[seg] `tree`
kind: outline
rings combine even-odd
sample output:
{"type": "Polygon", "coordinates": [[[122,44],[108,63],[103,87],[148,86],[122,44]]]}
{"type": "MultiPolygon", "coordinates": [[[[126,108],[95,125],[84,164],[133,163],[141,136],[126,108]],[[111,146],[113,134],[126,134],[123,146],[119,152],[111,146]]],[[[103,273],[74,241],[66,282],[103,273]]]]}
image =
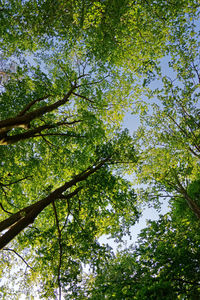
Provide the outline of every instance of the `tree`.
{"type": "MultiPolygon", "coordinates": [[[[0,226],[2,233],[0,240],[2,260],[1,271],[4,275],[1,296],[7,299],[7,295],[19,298],[21,286],[24,293],[30,294],[30,286],[36,286],[40,296],[55,298],[56,288],[60,299],[62,290],[69,296],[76,292],[81,275],[82,264],[86,263],[97,269],[102,258],[110,256],[111,249],[99,245],[98,238],[103,234],[109,234],[119,241],[139,217],[135,206],[136,198],[132,185],[122,177],[126,173],[131,173],[138,159],[132,138],[120,128],[125,113],[151,80],[160,72],[158,62],[172,47],[169,42],[179,34],[173,28],[183,27],[181,38],[187,30],[184,26],[189,16],[197,20],[199,3],[194,1],[138,1],[133,5],[132,1],[62,1],[56,2],[51,0],[15,1],[4,1],[0,9],[1,19],[1,56],[6,61],[14,61],[18,69],[9,74],[1,89],[0,154],[1,158],[0,183],[2,220],[0,226]],[[19,275],[23,273],[23,268],[13,269],[12,264],[15,259],[29,269],[24,281],[18,281],[19,275]],[[13,282],[17,282],[18,290],[13,287],[13,282]],[[145,79],[140,77],[145,74],[145,79]]],[[[190,179],[192,197],[196,197],[195,178],[193,182],[191,174],[190,179]]],[[[194,144],[189,147],[196,153],[197,140],[194,144]]],[[[193,131],[196,136],[199,130],[194,125],[193,131]]],[[[193,167],[196,160],[191,159],[193,167]]],[[[193,168],[192,174],[198,174],[193,168]]]]}
{"type": "Polygon", "coordinates": [[[182,220],[171,218],[170,215],[160,216],[159,221],[150,221],[148,227],[141,232],[137,245],[118,253],[106,262],[103,262],[99,271],[93,274],[89,275],[82,290],[77,299],[173,299],[198,299],[199,295],[200,287],[199,250],[199,225],[191,223],[186,219],[182,220]]]}
{"type": "Polygon", "coordinates": [[[199,182],[199,159],[200,155],[199,140],[199,132],[200,128],[199,119],[199,65],[198,67],[199,55],[197,49],[199,42],[198,34],[199,30],[195,22],[192,24],[187,24],[180,35],[179,27],[174,29],[174,36],[169,47],[170,54],[169,65],[173,78],[167,75],[163,76],[162,72],[159,79],[161,87],[153,90],[149,89],[149,101],[152,101],[150,112],[147,112],[147,107],[141,106],[144,111],[143,116],[141,116],[143,124],[136,134],[136,139],[141,150],[140,155],[141,160],[138,166],[137,175],[141,183],[150,183],[149,191],[145,191],[140,194],[146,197],[147,201],[162,198],[172,199],[173,204],[180,201],[185,201],[187,205],[192,211],[199,220],[200,216],[200,205],[198,192],[191,194],[191,188],[195,183],[199,182]]]}
{"type": "MultiPolygon", "coordinates": [[[[122,236],[129,226],[135,222],[138,214],[133,214],[134,208],[135,195],[127,182],[117,177],[112,175],[108,168],[100,168],[107,162],[113,162],[112,157],[107,157],[97,164],[77,175],[74,178],[52,192],[48,192],[49,187],[45,191],[49,195],[42,199],[12,215],[6,220],[1,222],[1,230],[8,228],[8,231],[1,236],[1,247],[3,247],[22,230],[34,221],[34,226],[29,228],[15,239],[14,249],[4,248],[4,250],[15,252],[19,249],[23,250],[23,260],[28,256],[31,261],[31,268],[33,275],[38,273],[39,279],[45,283],[45,288],[41,291],[44,296],[51,296],[56,286],[52,282],[57,272],[57,284],[60,290],[63,285],[71,283],[71,288],[77,279],[78,272],[81,266],[78,262],[80,260],[85,263],[90,261],[93,252],[93,255],[91,264],[95,266],[105,250],[97,244],[97,237],[101,234],[110,232],[113,236],[122,236]],[[71,273],[65,277],[65,270],[68,265],[69,268],[72,261],[77,262],[77,268],[73,278],[71,273]],[[71,187],[84,180],[84,185],[72,190],[71,187]],[[35,221],[35,218],[43,211],[45,207],[49,208],[35,221]],[[89,176],[97,172],[96,176],[91,177],[91,179],[86,180],[89,176]],[[49,267],[44,267],[47,263],[49,261],[49,267]],[[68,188],[69,194],[64,193],[68,188]],[[39,258],[40,264],[36,265],[39,258]],[[54,266],[57,260],[57,267],[54,266]]],[[[7,263],[4,252],[2,253],[6,265],[7,263]]],[[[2,265],[2,272],[6,266],[2,265]]],[[[102,155],[105,154],[105,149],[102,155]]]]}
{"type": "MultiPolygon", "coordinates": [[[[88,263],[95,267],[106,253],[106,247],[101,247],[98,242],[98,237],[106,232],[119,239],[138,218],[138,213],[135,207],[135,194],[129,182],[125,180],[118,174],[114,175],[114,170],[120,172],[128,167],[128,163],[135,163],[137,159],[135,155],[134,146],[131,138],[126,131],[120,133],[119,122],[125,111],[117,113],[119,107],[129,105],[130,98],[125,101],[124,96],[129,94],[130,85],[118,77],[111,74],[108,81],[106,75],[93,66],[88,67],[85,74],[85,61],[76,68],[70,68],[70,64],[61,64],[49,63],[45,73],[38,68],[34,66],[27,70],[19,68],[12,78],[5,84],[1,96],[2,101],[1,142],[2,167],[0,182],[2,199],[1,204],[2,210],[0,228],[2,233],[0,241],[2,260],[1,272],[9,279],[9,269],[5,272],[10,256],[15,255],[22,259],[29,268],[29,273],[26,277],[28,289],[29,284],[38,286],[38,291],[45,297],[53,297],[57,287],[61,298],[61,290],[73,289],[80,273],[82,263],[88,263]],[[123,87],[123,92],[117,92],[115,85],[119,86],[123,87]],[[40,280],[45,286],[40,290],[40,280]],[[70,272],[66,273],[66,268],[73,268],[70,272]],[[117,122],[113,126],[113,116],[117,122]],[[109,82],[113,75],[113,81],[109,82]],[[119,117],[117,121],[115,114],[119,117]]],[[[8,289],[3,296],[8,294],[8,289]]],[[[11,288],[11,294],[15,293],[11,288]]]]}

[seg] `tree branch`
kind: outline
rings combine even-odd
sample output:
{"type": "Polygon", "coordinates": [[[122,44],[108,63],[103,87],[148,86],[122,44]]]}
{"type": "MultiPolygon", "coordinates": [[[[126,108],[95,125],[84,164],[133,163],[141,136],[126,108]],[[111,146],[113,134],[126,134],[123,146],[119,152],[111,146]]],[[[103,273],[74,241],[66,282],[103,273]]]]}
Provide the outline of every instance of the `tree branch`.
{"type": "Polygon", "coordinates": [[[171,169],[172,174],[173,174],[178,187],[177,190],[179,192],[180,192],[186,201],[188,205],[193,212],[199,220],[200,218],[200,208],[196,202],[189,196],[186,190],[181,183],[175,170],[173,169],[171,169]]]}
{"type": "Polygon", "coordinates": [[[38,137],[51,136],[64,136],[71,137],[82,138],[86,138],[86,136],[84,136],[76,134],[62,133],[48,133],[44,134],[39,134],[34,136],[34,138],[38,137]]]}
{"type": "Polygon", "coordinates": [[[87,101],[88,101],[93,104],[96,102],[84,96],[77,93],[75,93],[73,92],[72,94],[87,101]]]}
{"type": "Polygon", "coordinates": [[[25,107],[17,116],[22,116],[36,103],[44,100],[51,96],[50,94],[45,96],[32,101],[26,106],[25,107]]]}
{"type": "MultiPolygon", "coordinates": [[[[42,131],[45,130],[51,129],[67,125],[72,125],[76,123],[83,121],[81,120],[73,120],[75,121],[67,122],[60,122],[53,124],[47,124],[34,128],[22,133],[14,135],[8,136],[7,135],[3,136],[0,140],[0,145],[4,145],[13,144],[26,139],[38,137],[48,135],[69,135],[69,133],[64,134],[60,133],[51,133],[41,134],[42,131]]],[[[78,137],[78,136],[74,135],[76,136],[70,135],[73,137],[78,137]]]]}
{"type": "Polygon", "coordinates": [[[61,284],[60,277],[62,261],[62,251],[63,253],[62,244],[62,235],[59,224],[59,221],[56,209],[55,202],[53,201],[52,203],[55,216],[57,229],[58,231],[58,235],[59,251],[59,258],[58,271],[57,276],[59,292],[59,300],[61,300],[61,293],[62,295],[61,284]]]}
{"type": "Polygon", "coordinates": [[[13,118],[10,118],[0,121],[0,132],[1,134],[5,134],[10,130],[14,128],[28,128],[31,121],[40,117],[46,114],[55,110],[69,101],[69,98],[73,92],[77,87],[78,86],[72,86],[68,93],[60,100],[59,100],[52,104],[43,106],[39,108],[25,114],[21,116],[17,116],[13,118]]]}
{"type": "Polygon", "coordinates": [[[0,183],[1,186],[5,187],[9,186],[13,184],[15,184],[28,178],[32,178],[32,176],[27,176],[25,177],[20,179],[9,183],[7,184],[0,183]]]}
{"type": "Polygon", "coordinates": [[[1,202],[0,201],[0,206],[3,211],[7,213],[12,215],[13,213],[10,212],[6,210],[3,206],[1,202]]]}
{"type": "Polygon", "coordinates": [[[34,271],[35,271],[25,260],[24,258],[13,249],[7,248],[3,248],[3,250],[10,251],[16,254],[27,266],[28,267],[34,271]]]}
{"type": "MultiPolygon", "coordinates": [[[[190,138],[190,136],[187,131],[180,126],[172,116],[168,114],[168,116],[173,122],[180,130],[187,138],[190,138]]],[[[199,151],[200,151],[199,147],[195,142],[195,141],[192,142],[195,144],[193,144],[195,148],[199,151]]],[[[195,140],[197,139],[193,131],[191,132],[195,140]]]]}

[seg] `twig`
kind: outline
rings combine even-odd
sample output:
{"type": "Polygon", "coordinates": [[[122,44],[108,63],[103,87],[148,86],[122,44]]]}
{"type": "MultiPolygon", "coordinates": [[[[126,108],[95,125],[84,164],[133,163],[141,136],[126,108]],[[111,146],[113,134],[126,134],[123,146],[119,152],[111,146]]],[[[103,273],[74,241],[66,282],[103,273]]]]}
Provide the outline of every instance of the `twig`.
{"type": "Polygon", "coordinates": [[[83,232],[86,232],[84,228],[82,226],[79,221],[76,217],[75,214],[71,213],[74,218],[74,219],[83,232]]]}
{"type": "MultiPolygon", "coordinates": [[[[190,138],[190,136],[187,131],[180,126],[180,123],[179,125],[177,121],[176,123],[176,121],[169,113],[168,116],[180,130],[187,138],[190,138]]],[[[200,151],[199,147],[196,143],[195,140],[197,139],[193,131],[191,132],[194,138],[193,144],[194,142],[194,147],[199,151],[200,151]]]]}
{"type": "Polygon", "coordinates": [[[50,96],[52,95],[47,95],[45,96],[32,101],[29,103],[28,104],[17,116],[23,116],[31,107],[32,106],[36,103],[42,101],[46,99],[50,96]]]}
{"type": "Polygon", "coordinates": [[[196,153],[188,144],[187,146],[190,152],[199,158],[200,158],[200,154],[196,153]]]}
{"type": "Polygon", "coordinates": [[[69,78],[69,76],[66,72],[63,67],[60,63],[59,60],[57,62],[60,68],[63,72],[65,75],[68,80],[69,78]]]}
{"type": "Polygon", "coordinates": [[[61,232],[62,232],[66,225],[67,224],[70,213],[70,211],[69,211],[65,220],[63,227],[61,228],[61,232]]]}
{"type": "Polygon", "coordinates": [[[62,228],[61,231],[62,233],[62,231],[65,227],[68,221],[69,216],[71,212],[70,209],[70,203],[68,198],[67,201],[67,207],[68,211],[66,219],[62,228]]]}
{"type": "Polygon", "coordinates": [[[14,252],[27,266],[28,267],[34,271],[35,271],[25,260],[24,258],[13,249],[7,248],[3,248],[3,250],[14,252]]]}
{"type": "Polygon", "coordinates": [[[13,182],[11,182],[7,184],[0,183],[0,185],[5,187],[9,186],[13,184],[15,184],[28,178],[32,178],[32,176],[27,176],[25,177],[20,179],[13,182]]]}
{"type": "MultiPolygon", "coordinates": [[[[84,87],[85,86],[90,86],[91,85],[100,83],[108,77],[111,75],[106,75],[104,78],[99,80],[100,81],[95,81],[87,83],[84,83],[84,87]]],[[[82,86],[83,84],[79,84],[81,85],[77,85],[76,88],[78,88],[82,86]]]]}
{"type": "Polygon", "coordinates": [[[2,203],[0,203],[0,206],[3,211],[9,214],[14,214],[8,211],[3,207],[2,203]]]}
{"type": "Polygon", "coordinates": [[[192,66],[197,76],[199,84],[200,84],[200,76],[199,72],[194,63],[194,61],[192,61],[192,66]]]}
{"type": "Polygon", "coordinates": [[[13,207],[18,209],[20,207],[18,207],[11,203],[10,202],[8,199],[7,193],[4,188],[3,186],[0,186],[3,192],[6,199],[7,203],[13,207]]]}
{"type": "Polygon", "coordinates": [[[72,94],[85,100],[89,101],[91,103],[96,103],[94,101],[84,96],[77,93],[75,93],[73,92],[72,94]]]}
{"type": "Polygon", "coordinates": [[[70,137],[81,138],[86,138],[86,136],[78,135],[79,134],[75,135],[77,134],[71,134],[71,135],[68,133],[64,134],[66,133],[48,133],[44,134],[38,134],[33,137],[37,137],[52,136],[66,136],[70,138],[70,137]]]}
{"type": "Polygon", "coordinates": [[[40,137],[42,137],[45,142],[50,146],[52,146],[56,148],[59,148],[57,146],[52,143],[43,136],[43,134],[41,134],[40,137]]]}

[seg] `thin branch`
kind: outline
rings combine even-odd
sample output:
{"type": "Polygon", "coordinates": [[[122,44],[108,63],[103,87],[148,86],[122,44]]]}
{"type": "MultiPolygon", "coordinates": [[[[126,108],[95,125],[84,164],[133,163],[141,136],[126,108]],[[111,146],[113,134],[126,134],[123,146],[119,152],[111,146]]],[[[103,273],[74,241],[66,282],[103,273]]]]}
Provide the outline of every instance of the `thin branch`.
{"type": "MultiPolygon", "coordinates": [[[[168,116],[180,130],[187,138],[190,138],[190,136],[185,129],[182,128],[171,115],[168,114],[168,116]]],[[[194,146],[198,151],[200,151],[199,147],[195,142],[196,141],[192,141],[194,142],[194,146]]],[[[197,139],[193,131],[191,132],[195,140],[197,139]]]]}
{"type": "Polygon", "coordinates": [[[181,278],[177,278],[173,277],[174,280],[180,281],[184,283],[186,283],[197,286],[200,286],[200,283],[197,281],[189,281],[181,278]]]}
{"type": "Polygon", "coordinates": [[[3,248],[3,250],[14,252],[27,266],[28,267],[34,271],[35,271],[26,261],[24,258],[13,249],[7,248],[3,248]]]}
{"type": "Polygon", "coordinates": [[[192,66],[197,76],[199,84],[200,84],[200,76],[199,72],[194,63],[194,61],[192,61],[192,66]]]}
{"type": "Polygon", "coordinates": [[[59,257],[58,272],[57,276],[59,292],[59,300],[61,300],[62,291],[61,288],[61,284],[60,277],[62,261],[62,251],[63,253],[62,244],[62,235],[59,224],[59,221],[56,209],[55,202],[53,201],[52,203],[55,216],[57,229],[58,231],[58,235],[59,251],[59,257]]]}
{"type": "Polygon", "coordinates": [[[186,137],[189,137],[187,131],[186,133],[185,129],[182,128],[170,114],[167,114],[168,116],[173,122],[180,130],[181,132],[185,134],[186,137]]]}
{"type": "Polygon", "coordinates": [[[65,122],[61,125],[68,125],[66,126],[71,125],[72,125],[76,123],[79,123],[83,121],[81,118],[80,120],[76,120],[69,122],[65,122]]]}
{"type": "Polygon", "coordinates": [[[82,138],[86,138],[86,136],[83,136],[74,134],[70,134],[66,133],[67,134],[63,133],[47,133],[45,134],[38,134],[34,136],[34,138],[37,137],[52,136],[65,136],[69,137],[82,138]]]}
{"type": "Polygon", "coordinates": [[[3,186],[0,186],[4,194],[6,200],[9,205],[15,208],[19,209],[20,208],[11,203],[10,202],[8,199],[7,193],[4,188],[3,186]]]}
{"type": "Polygon", "coordinates": [[[7,184],[0,183],[1,186],[5,187],[9,186],[13,184],[15,184],[28,178],[32,178],[32,176],[27,176],[25,177],[20,179],[13,182],[11,182],[7,184]]]}
{"type": "Polygon", "coordinates": [[[8,211],[3,207],[2,203],[0,203],[0,206],[3,211],[9,214],[14,214],[8,211]]]}
{"type": "MultiPolygon", "coordinates": [[[[187,146],[190,152],[199,158],[200,158],[200,154],[196,153],[189,145],[187,146]]],[[[196,148],[196,147],[195,146],[195,148],[196,148]]]]}
{"type": "Polygon", "coordinates": [[[181,196],[167,195],[158,195],[160,194],[156,195],[152,195],[148,194],[147,196],[153,199],[154,198],[158,198],[156,197],[163,198],[178,198],[181,196]]]}
{"type": "MultiPolygon", "coordinates": [[[[70,204],[69,199],[65,199],[67,200],[67,209],[68,211],[67,216],[65,220],[64,224],[61,230],[61,233],[62,231],[65,227],[68,221],[69,216],[71,212],[70,209],[70,204]]],[[[61,196],[64,196],[64,200],[66,197],[63,195],[61,196]]]]}
{"type": "Polygon", "coordinates": [[[129,161],[111,161],[110,160],[109,165],[122,164],[135,164],[135,162],[129,161]]]}
{"type": "Polygon", "coordinates": [[[39,234],[40,232],[40,230],[36,227],[32,225],[27,226],[31,229],[32,229],[36,230],[39,234]]]}
{"type": "Polygon", "coordinates": [[[79,76],[78,76],[77,80],[81,79],[81,78],[89,76],[89,74],[83,74],[79,76]]]}
{"type": "Polygon", "coordinates": [[[41,136],[43,139],[48,145],[48,146],[52,146],[56,148],[57,148],[59,147],[55,145],[48,140],[41,134],[41,136]]]}
{"type": "Polygon", "coordinates": [[[190,115],[187,111],[183,104],[182,103],[180,99],[179,101],[177,96],[176,98],[176,94],[175,96],[174,91],[172,87],[171,90],[173,97],[176,103],[177,102],[179,104],[182,110],[184,115],[186,116],[184,117],[188,117],[188,119],[192,118],[192,119],[197,126],[198,128],[199,126],[199,125],[196,121],[194,117],[195,116],[190,115]]]}
{"type": "MultiPolygon", "coordinates": [[[[94,105],[95,103],[96,105],[95,101],[88,98],[84,96],[77,93],[72,93],[72,94],[85,100],[91,103],[91,107],[94,109],[98,109],[98,106],[94,105]]],[[[109,106],[107,105],[103,105],[103,107],[109,109],[109,106]]]]}
{"type": "Polygon", "coordinates": [[[22,116],[36,103],[44,100],[51,96],[52,95],[47,95],[45,96],[34,100],[29,103],[28,104],[17,116],[22,116]]]}
{"type": "Polygon", "coordinates": [[[69,76],[66,72],[63,67],[60,63],[59,60],[57,62],[59,66],[65,75],[68,80],[69,78],[69,76]]]}
{"type": "Polygon", "coordinates": [[[88,101],[93,104],[94,103],[96,102],[84,96],[74,92],[72,94],[78,97],[88,101]]]}
{"type": "MultiPolygon", "coordinates": [[[[108,77],[111,75],[106,75],[104,78],[98,81],[88,82],[90,83],[84,83],[84,87],[85,86],[90,86],[91,85],[100,83],[108,77]]],[[[78,88],[82,86],[83,84],[79,84],[81,85],[77,85],[76,88],[78,88]]]]}
{"type": "Polygon", "coordinates": [[[70,211],[68,211],[68,213],[63,226],[62,225],[61,232],[62,232],[66,225],[67,224],[70,213],[70,211]]]}
{"type": "Polygon", "coordinates": [[[76,218],[75,214],[71,213],[74,218],[74,219],[83,232],[86,232],[84,228],[82,226],[78,219],[76,218]]]}

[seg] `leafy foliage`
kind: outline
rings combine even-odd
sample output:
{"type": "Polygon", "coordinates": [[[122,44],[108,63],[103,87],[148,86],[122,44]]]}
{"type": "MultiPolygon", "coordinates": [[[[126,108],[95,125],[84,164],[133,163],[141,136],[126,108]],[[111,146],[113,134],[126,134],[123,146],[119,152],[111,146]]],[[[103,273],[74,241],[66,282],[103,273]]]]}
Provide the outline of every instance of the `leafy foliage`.
{"type": "Polygon", "coordinates": [[[174,28],[176,39],[172,40],[169,49],[171,57],[168,61],[173,78],[162,74],[158,79],[160,83],[160,88],[150,89],[147,93],[150,103],[149,113],[147,112],[148,108],[143,106],[136,108],[141,111],[141,115],[142,125],[134,136],[140,150],[140,162],[136,171],[138,178],[141,183],[149,183],[151,187],[147,193],[140,193],[148,200],[155,200],[165,195],[168,199],[172,198],[173,204],[178,199],[182,198],[198,218],[200,218],[199,201],[198,195],[191,197],[188,192],[194,181],[198,183],[199,173],[199,157],[200,153],[199,142],[199,54],[197,50],[199,43],[199,29],[195,22],[191,24],[187,22],[185,26],[183,35],[179,35],[177,28],[174,28]]]}
{"type": "MultiPolygon", "coordinates": [[[[190,243],[187,253],[187,236],[182,236],[181,225],[185,228],[188,220],[192,233],[200,217],[199,198],[199,111],[198,107],[199,91],[199,30],[197,22],[199,15],[199,2],[194,0],[164,1],[94,0],[75,1],[31,0],[2,0],[0,8],[0,48],[1,75],[0,146],[1,168],[0,172],[1,216],[0,228],[1,232],[0,243],[2,263],[0,269],[3,280],[0,294],[3,299],[10,297],[17,300],[22,295],[61,299],[62,294],[69,298],[84,297],[85,292],[82,288],[83,264],[87,264],[96,272],[103,272],[102,262],[110,259],[112,255],[111,247],[99,245],[98,238],[106,233],[120,242],[125,234],[130,234],[130,227],[138,220],[139,214],[137,206],[139,202],[132,185],[123,175],[135,173],[139,182],[148,184],[147,189],[138,191],[143,203],[170,197],[175,221],[164,217],[157,223],[153,223],[146,231],[146,238],[157,247],[154,251],[141,241],[136,251],[137,256],[131,254],[132,265],[128,267],[129,253],[119,255],[120,264],[112,263],[108,273],[110,288],[99,285],[105,278],[100,274],[95,283],[99,290],[87,292],[90,297],[115,297],[132,299],[131,288],[137,289],[137,299],[159,296],[164,297],[167,290],[169,298],[177,296],[180,288],[182,295],[195,297],[198,292],[198,277],[193,281],[188,268],[189,264],[196,270],[195,259],[189,258],[180,272],[180,260],[193,249],[190,243]],[[174,275],[159,255],[159,246],[163,250],[162,237],[169,238],[169,249],[180,242],[181,254],[175,251],[170,254],[175,265],[179,284],[173,284],[174,275]],[[124,114],[134,106],[143,123],[132,139],[127,130],[121,130],[124,114]],[[160,61],[167,53],[176,81],[165,76],[160,61]],[[135,283],[130,286],[129,274],[124,271],[124,267],[139,274],[135,283]],[[161,89],[152,89],[153,79],[159,79],[161,89]],[[151,109],[151,114],[147,115],[147,109],[153,98],[157,98],[151,109]],[[154,255],[158,263],[152,271],[154,255]],[[124,282],[123,289],[113,281],[124,282]],[[169,271],[169,283],[165,280],[169,271]],[[147,282],[151,282],[151,287],[147,289],[147,282]],[[126,275],[123,281],[120,272],[126,275]],[[170,231],[165,233],[164,225],[170,231]],[[147,255],[150,259],[145,266],[147,255]]],[[[185,230],[189,238],[191,231],[185,230]]]]}
{"type": "MultiPolygon", "coordinates": [[[[7,263],[8,255],[3,253],[10,250],[12,255],[17,251],[23,252],[23,258],[31,261],[32,268],[26,278],[27,284],[35,282],[36,286],[42,281],[41,297],[53,297],[56,286],[65,290],[66,285],[74,286],[80,273],[83,263],[88,263],[95,267],[99,264],[100,257],[106,255],[107,249],[99,245],[97,238],[102,234],[109,233],[113,236],[120,238],[136,220],[138,215],[135,205],[135,194],[130,184],[118,175],[114,175],[115,162],[123,169],[124,162],[136,162],[133,142],[126,131],[112,138],[114,134],[111,126],[107,133],[103,120],[105,113],[99,102],[91,101],[85,91],[78,91],[68,104],[72,91],[76,89],[72,84],[65,86],[71,90],[62,97],[61,85],[57,92],[51,90],[55,96],[36,98],[37,88],[39,93],[44,94],[44,89],[35,82],[34,76],[26,75],[25,81],[9,81],[2,95],[2,101],[5,105],[5,111],[7,111],[7,100],[17,103],[22,94],[26,95],[23,103],[19,103],[17,107],[11,105],[11,110],[2,122],[2,138],[4,145],[1,150],[2,164],[6,173],[2,170],[1,182],[2,202],[2,215],[1,230],[8,229],[0,239],[1,247],[5,246],[14,236],[13,248],[4,248],[2,254],[5,262],[2,266],[2,273],[7,263]],[[10,146],[6,141],[15,137],[10,146]],[[28,136],[34,130],[37,134],[28,136]],[[68,275],[66,268],[71,270],[68,275]],[[12,214],[6,220],[7,214],[12,214]],[[33,227],[29,225],[35,221],[33,227]],[[24,141],[23,134],[27,135],[24,141]],[[60,107],[60,111],[55,109],[60,107]],[[28,127],[24,126],[28,122],[28,127]],[[20,232],[26,228],[25,232],[20,232]]],[[[39,72],[39,81],[43,84],[44,75],[39,72]]],[[[93,85],[83,77],[83,85],[93,85]]],[[[109,105],[113,105],[110,100],[109,105]]],[[[98,89],[98,80],[96,86],[98,89]]]]}
{"type": "Polygon", "coordinates": [[[179,220],[172,219],[167,215],[160,217],[158,222],[154,221],[150,221],[148,227],[141,232],[137,245],[118,254],[102,265],[98,274],[90,275],[85,284],[86,287],[78,299],[159,299],[163,298],[168,299],[198,299],[200,289],[199,278],[200,274],[199,265],[199,224],[191,224],[187,219],[179,220]]]}

